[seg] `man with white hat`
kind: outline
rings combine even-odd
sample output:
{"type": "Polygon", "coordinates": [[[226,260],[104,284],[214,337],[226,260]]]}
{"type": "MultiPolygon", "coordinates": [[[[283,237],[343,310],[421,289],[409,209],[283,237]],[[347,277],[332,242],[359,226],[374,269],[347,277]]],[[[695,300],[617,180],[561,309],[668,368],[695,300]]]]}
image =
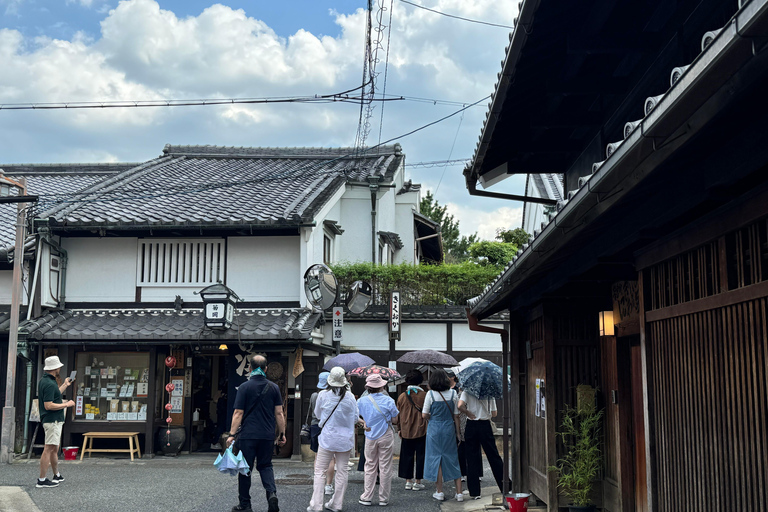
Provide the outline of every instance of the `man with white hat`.
{"type": "Polygon", "coordinates": [[[58,469],[58,451],[61,440],[62,429],[65,417],[65,409],[75,406],[74,401],[70,400],[64,402],[61,395],[74,381],[67,377],[62,385],[58,385],[60,372],[63,365],[57,356],[52,356],[45,359],[44,373],[38,384],[38,397],[40,416],[45,435],[44,448],[40,461],[40,476],[35,487],[40,488],[55,487],[64,480],[58,469]],[[46,476],[49,465],[54,475],[50,481],[46,476]]]}

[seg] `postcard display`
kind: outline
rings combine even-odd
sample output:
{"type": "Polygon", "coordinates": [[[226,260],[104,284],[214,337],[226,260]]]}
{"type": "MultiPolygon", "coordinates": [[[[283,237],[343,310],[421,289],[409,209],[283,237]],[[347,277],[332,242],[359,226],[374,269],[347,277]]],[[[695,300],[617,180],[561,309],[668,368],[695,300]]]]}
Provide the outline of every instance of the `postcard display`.
{"type": "Polygon", "coordinates": [[[77,354],[77,373],[76,380],[75,421],[147,421],[147,399],[149,388],[149,353],[107,353],[86,352],[77,354]]]}

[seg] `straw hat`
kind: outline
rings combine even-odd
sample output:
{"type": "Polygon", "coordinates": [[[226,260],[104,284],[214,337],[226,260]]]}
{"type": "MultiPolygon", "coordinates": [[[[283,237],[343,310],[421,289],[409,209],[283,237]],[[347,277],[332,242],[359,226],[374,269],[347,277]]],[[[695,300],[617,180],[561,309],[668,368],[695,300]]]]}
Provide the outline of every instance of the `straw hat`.
{"type": "Polygon", "coordinates": [[[61,362],[58,356],[51,356],[45,359],[45,364],[43,370],[46,371],[50,371],[55,370],[64,366],[61,362]]]}
{"type": "Polygon", "coordinates": [[[342,387],[347,385],[347,381],[343,367],[334,367],[330,372],[327,378],[327,382],[328,386],[333,387],[342,387]]]}
{"type": "Polygon", "coordinates": [[[373,389],[377,388],[381,388],[387,385],[385,380],[378,374],[370,374],[366,379],[366,386],[373,389]]]}
{"type": "Polygon", "coordinates": [[[327,381],[330,374],[329,372],[323,372],[319,374],[317,388],[320,389],[327,389],[328,385],[327,381]]]}

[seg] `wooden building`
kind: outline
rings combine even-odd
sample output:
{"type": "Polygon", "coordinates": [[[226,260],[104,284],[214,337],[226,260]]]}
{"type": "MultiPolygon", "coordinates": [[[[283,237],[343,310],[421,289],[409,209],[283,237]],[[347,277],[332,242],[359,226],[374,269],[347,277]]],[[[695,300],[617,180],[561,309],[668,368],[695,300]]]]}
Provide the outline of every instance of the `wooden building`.
{"type": "Polygon", "coordinates": [[[495,282],[470,302],[470,314],[479,320],[508,309],[511,323],[512,420],[510,469],[514,490],[531,491],[553,511],[568,503],[558,493],[556,474],[547,470],[564,451],[555,436],[564,406],[574,404],[577,384],[596,386],[599,405],[604,409],[603,442],[604,465],[594,502],[605,511],[768,510],[768,234],[768,94],[768,0],[743,1],[550,2],[524,0],[473,160],[465,172],[469,193],[483,195],[476,184],[488,188],[512,174],[563,173],[566,195],[495,282]],[[546,415],[536,414],[536,380],[543,380],[546,415]],[[599,317],[607,320],[601,333],[599,317]]]}

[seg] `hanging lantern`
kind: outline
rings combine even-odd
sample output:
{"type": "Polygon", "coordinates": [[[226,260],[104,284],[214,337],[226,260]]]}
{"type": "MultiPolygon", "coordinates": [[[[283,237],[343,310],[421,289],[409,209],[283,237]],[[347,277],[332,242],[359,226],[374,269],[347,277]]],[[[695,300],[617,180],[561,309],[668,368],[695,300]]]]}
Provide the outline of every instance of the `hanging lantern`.
{"type": "Polygon", "coordinates": [[[171,403],[167,403],[165,406],[165,408],[167,411],[171,411],[173,406],[172,405],[171,403]]]}
{"type": "Polygon", "coordinates": [[[234,310],[236,302],[240,299],[233,291],[221,283],[218,283],[202,289],[199,293],[203,300],[204,306],[204,323],[205,327],[216,330],[226,330],[231,327],[234,316],[234,310]]]}
{"type": "Polygon", "coordinates": [[[169,424],[173,423],[172,422],[172,418],[170,416],[166,418],[166,422],[169,424]]]}
{"type": "Polygon", "coordinates": [[[165,364],[168,368],[172,368],[176,366],[176,358],[172,356],[169,356],[165,358],[165,364]]]}
{"type": "Polygon", "coordinates": [[[173,383],[169,382],[170,383],[166,384],[165,388],[168,393],[170,393],[175,389],[175,385],[173,383]]]}

